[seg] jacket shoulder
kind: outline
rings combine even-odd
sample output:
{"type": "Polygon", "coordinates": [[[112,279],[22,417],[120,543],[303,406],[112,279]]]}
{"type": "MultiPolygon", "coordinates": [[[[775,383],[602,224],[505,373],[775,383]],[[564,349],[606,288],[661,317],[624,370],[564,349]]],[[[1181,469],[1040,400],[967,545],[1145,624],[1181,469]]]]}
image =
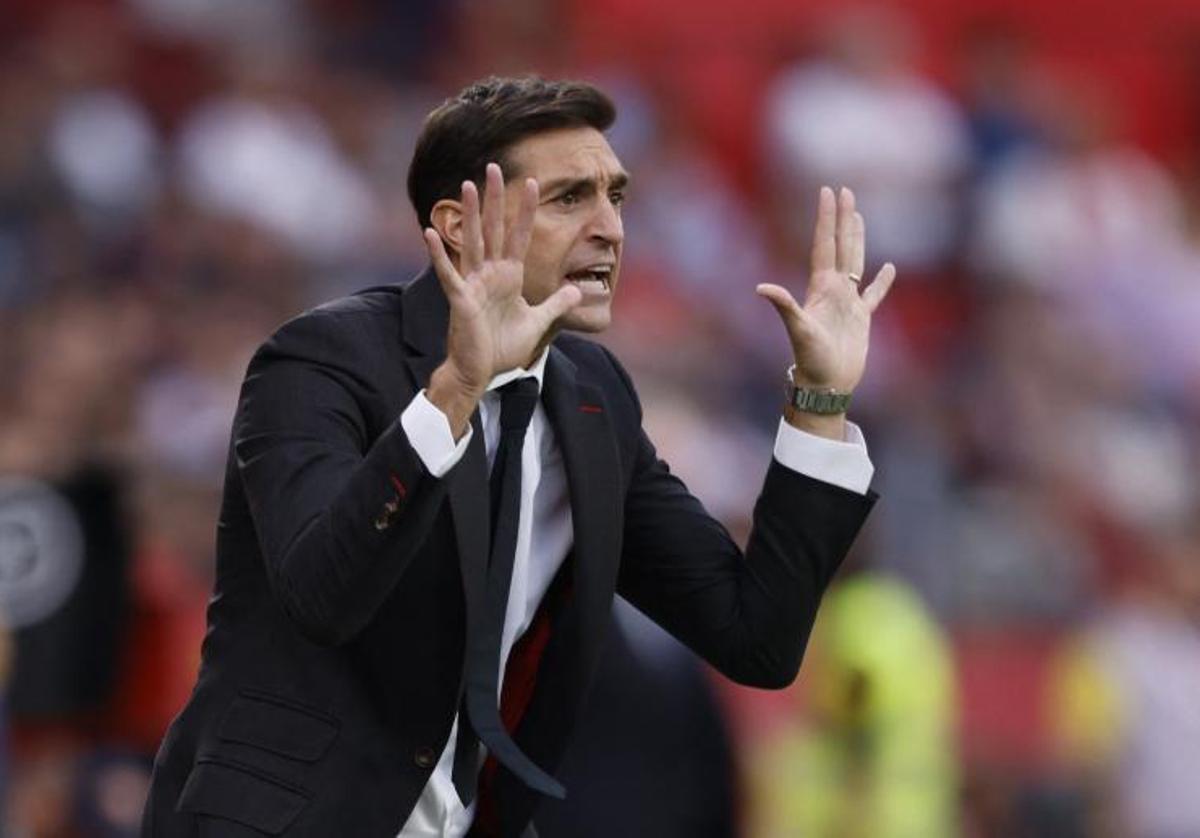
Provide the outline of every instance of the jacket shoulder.
{"type": "Polygon", "coordinates": [[[389,287],[374,288],[324,303],[300,313],[282,324],[263,344],[262,348],[283,351],[290,349],[349,348],[358,343],[369,346],[378,339],[379,330],[387,330],[396,336],[400,327],[401,295],[398,286],[394,291],[389,287]]]}
{"type": "Polygon", "coordinates": [[[318,315],[322,314],[354,316],[393,315],[400,311],[405,285],[396,284],[375,286],[321,304],[304,313],[308,315],[318,315]]]}
{"type": "Polygon", "coordinates": [[[358,366],[366,359],[398,343],[402,294],[388,287],[366,291],[329,301],[295,316],[285,322],[272,333],[258,350],[258,356],[307,358],[337,365],[353,361],[358,366]]]}
{"type": "Polygon", "coordinates": [[[344,328],[373,330],[388,324],[394,329],[398,328],[398,318],[402,310],[402,286],[380,286],[328,301],[297,315],[284,323],[272,337],[340,329],[344,328]]]}

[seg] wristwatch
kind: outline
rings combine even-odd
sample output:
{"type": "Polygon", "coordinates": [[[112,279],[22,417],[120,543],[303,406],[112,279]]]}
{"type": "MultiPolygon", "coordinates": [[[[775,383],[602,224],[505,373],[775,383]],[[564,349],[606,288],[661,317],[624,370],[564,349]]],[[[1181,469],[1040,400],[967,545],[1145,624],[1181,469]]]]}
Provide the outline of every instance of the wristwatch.
{"type": "Polygon", "coordinates": [[[807,388],[796,385],[794,381],[795,364],[789,367],[787,374],[788,382],[785,393],[788,405],[802,412],[824,415],[832,415],[846,413],[853,394],[840,392],[830,388],[807,388]]]}

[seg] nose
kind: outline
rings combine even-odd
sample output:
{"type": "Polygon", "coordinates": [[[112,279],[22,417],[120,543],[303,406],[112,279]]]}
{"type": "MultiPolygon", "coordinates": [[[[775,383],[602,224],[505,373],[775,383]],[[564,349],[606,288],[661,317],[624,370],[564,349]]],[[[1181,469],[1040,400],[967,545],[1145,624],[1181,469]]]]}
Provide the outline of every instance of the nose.
{"type": "Polygon", "coordinates": [[[590,222],[589,237],[596,241],[601,242],[609,246],[619,245],[623,240],[623,225],[619,207],[607,196],[603,196],[597,203],[597,207],[590,222]]]}

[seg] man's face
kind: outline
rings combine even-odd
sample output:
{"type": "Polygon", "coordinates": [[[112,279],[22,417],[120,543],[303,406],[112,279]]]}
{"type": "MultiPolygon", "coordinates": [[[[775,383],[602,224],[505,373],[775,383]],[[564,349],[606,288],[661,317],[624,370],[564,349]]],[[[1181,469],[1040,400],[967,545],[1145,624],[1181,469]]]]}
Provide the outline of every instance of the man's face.
{"type": "Polygon", "coordinates": [[[539,200],[525,263],[523,295],[532,306],[543,301],[566,282],[574,282],[582,292],[582,302],[558,321],[557,328],[588,332],[601,332],[611,322],[611,303],[617,286],[623,238],[621,209],[628,177],[602,133],[589,127],[556,130],[527,137],[513,146],[506,155],[506,221],[510,226],[515,220],[525,178],[532,177],[539,183],[539,200]]]}

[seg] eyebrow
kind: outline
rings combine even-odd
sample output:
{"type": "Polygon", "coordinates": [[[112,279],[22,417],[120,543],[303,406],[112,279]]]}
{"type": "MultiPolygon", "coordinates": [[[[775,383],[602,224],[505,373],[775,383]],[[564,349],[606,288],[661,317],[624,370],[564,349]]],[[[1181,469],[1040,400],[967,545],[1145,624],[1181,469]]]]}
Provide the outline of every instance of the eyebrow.
{"type": "MultiPolygon", "coordinates": [[[[541,187],[541,193],[545,195],[563,191],[569,191],[583,188],[596,189],[598,179],[594,177],[565,177],[549,181],[541,187]]],[[[609,189],[623,189],[627,187],[631,178],[627,172],[621,171],[612,176],[609,180],[609,189]]]]}

